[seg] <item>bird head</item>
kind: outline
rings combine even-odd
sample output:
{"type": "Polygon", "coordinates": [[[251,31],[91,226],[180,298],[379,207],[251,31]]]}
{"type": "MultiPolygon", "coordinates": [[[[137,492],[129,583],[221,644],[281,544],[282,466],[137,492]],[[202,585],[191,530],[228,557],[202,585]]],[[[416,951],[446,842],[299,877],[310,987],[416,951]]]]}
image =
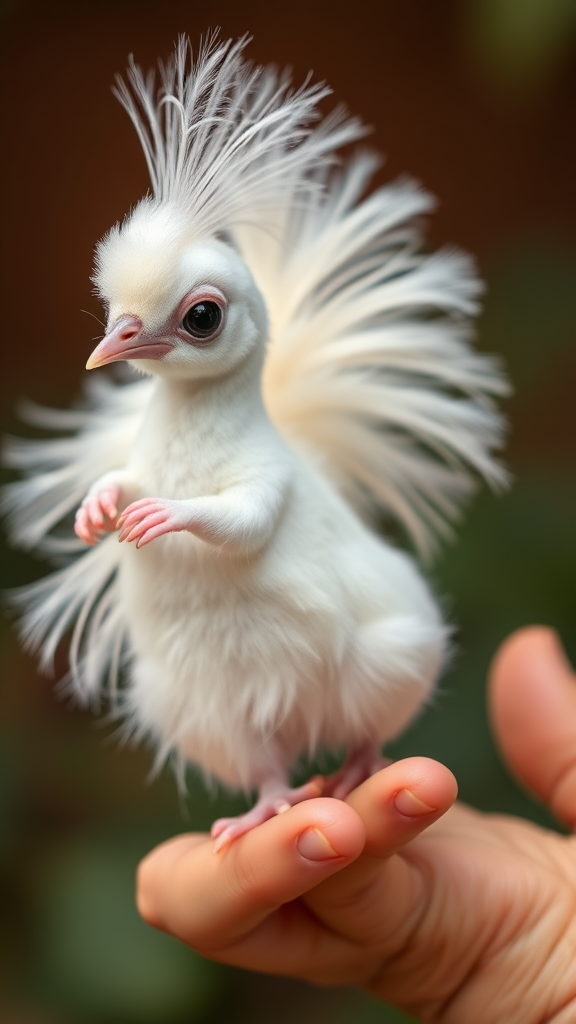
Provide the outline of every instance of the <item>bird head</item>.
{"type": "Polygon", "coordinates": [[[182,230],[175,212],[144,199],[124,224],[114,227],[97,246],[95,283],[108,311],[107,333],[88,359],[87,368],[92,369],[115,361],[127,361],[145,374],[199,381],[226,375],[244,363],[256,349],[263,353],[267,335],[267,315],[263,299],[244,261],[231,245],[213,237],[196,237],[182,230]]]}
{"type": "Polygon", "coordinates": [[[150,172],[153,197],[142,200],[124,223],[112,229],[97,247],[95,284],[109,311],[107,334],[88,360],[87,369],[124,359],[144,373],[195,380],[215,378],[241,366],[258,349],[262,358],[268,331],[265,304],[245,263],[234,247],[221,240],[248,223],[269,233],[290,195],[294,211],[316,193],[339,147],[360,138],[366,130],[339,110],[312,129],[321,116],[317,106],[331,91],[323,84],[292,87],[289,73],[255,66],[242,56],[249,39],[221,42],[214,33],[202,43],[196,59],[186,38],[179,39],[173,60],[161,65],[161,81],[157,87],[154,73],[145,74],[131,60],[126,82],[118,78],[116,93],[136,128],[150,172]]]}

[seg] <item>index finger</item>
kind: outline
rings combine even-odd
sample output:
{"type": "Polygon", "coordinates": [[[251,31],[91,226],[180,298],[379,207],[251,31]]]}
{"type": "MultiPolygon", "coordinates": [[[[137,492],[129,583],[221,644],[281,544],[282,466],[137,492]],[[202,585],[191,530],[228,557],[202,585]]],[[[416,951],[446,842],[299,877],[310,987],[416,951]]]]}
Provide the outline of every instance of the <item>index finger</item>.
{"type": "Polygon", "coordinates": [[[320,798],[308,801],[264,823],[215,855],[213,841],[207,836],[180,836],[158,847],[141,862],[138,874],[137,899],[140,914],[153,926],[169,932],[198,950],[214,952],[239,941],[284,903],[290,902],[354,860],[364,848],[365,833],[361,820],[353,809],[340,801],[320,798]]]}

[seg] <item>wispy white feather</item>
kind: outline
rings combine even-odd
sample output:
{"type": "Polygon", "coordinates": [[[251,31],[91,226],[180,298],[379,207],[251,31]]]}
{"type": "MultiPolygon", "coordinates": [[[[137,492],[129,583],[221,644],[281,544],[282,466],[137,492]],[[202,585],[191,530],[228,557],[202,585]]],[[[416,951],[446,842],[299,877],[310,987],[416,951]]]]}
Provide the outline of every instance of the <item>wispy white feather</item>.
{"type": "Polygon", "coordinates": [[[45,440],[7,439],[3,450],[5,464],[20,471],[25,478],[4,488],[2,506],[8,518],[13,544],[65,562],[64,567],[32,584],[15,590],[11,595],[14,608],[21,615],[20,634],[25,648],[40,655],[40,669],[51,673],[56,650],[65,633],[73,629],[69,657],[74,692],[83,700],[94,700],[108,682],[114,695],[122,651],[126,643],[126,627],[114,580],[118,562],[118,546],[113,537],[89,551],[72,531],[71,516],[97,477],[123,463],[130,451],[152,388],[149,380],[119,385],[103,376],[88,380],[84,407],[73,410],[56,410],[25,403],[20,410],[23,420],[36,427],[68,433],[68,437],[45,440]]]}
{"type": "Polygon", "coordinates": [[[257,214],[261,222],[265,211],[277,208],[289,186],[297,202],[314,187],[310,172],[320,164],[333,161],[337,148],[359,139],[366,131],[358,120],[346,116],[342,108],[320,121],[318,105],[332,91],[322,83],[293,89],[289,73],[253,65],[243,57],[247,36],[235,42],[219,42],[214,34],[201,44],[196,60],[187,39],[180,38],[174,60],[161,68],[159,88],[153,71],[146,75],[131,61],[126,82],[118,78],[116,94],[132,120],[142,144],[151,179],[154,202],[177,208],[184,224],[197,235],[216,235],[257,214]]]}
{"type": "Polygon", "coordinates": [[[477,313],[481,285],[469,256],[451,249],[423,257],[418,218],[432,208],[434,200],[410,180],[401,180],[362,198],[376,161],[372,154],[360,153],[302,209],[292,209],[289,194],[276,218],[283,229],[281,245],[272,238],[264,246],[251,225],[236,232],[240,245],[267,300],[273,328],[262,385],[269,414],[286,436],[302,441],[321,455],[324,467],[358,509],[379,508],[398,517],[424,556],[434,548],[434,534],[443,533],[474,485],[474,471],[496,487],[503,485],[507,475],[492,453],[502,442],[503,421],[491,398],[508,392],[497,359],[475,352],[470,345],[470,317],[477,313]]]}

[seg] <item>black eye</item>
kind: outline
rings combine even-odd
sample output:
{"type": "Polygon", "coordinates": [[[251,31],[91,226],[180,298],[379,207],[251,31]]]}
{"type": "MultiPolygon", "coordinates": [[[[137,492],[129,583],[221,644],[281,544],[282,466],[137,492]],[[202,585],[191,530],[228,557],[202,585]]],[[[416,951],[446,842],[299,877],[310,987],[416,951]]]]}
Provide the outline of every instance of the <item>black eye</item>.
{"type": "Polygon", "coordinates": [[[222,321],[222,310],[216,302],[210,301],[203,301],[197,303],[190,308],[185,315],[182,321],[181,327],[194,338],[198,340],[208,340],[218,329],[222,321]]]}

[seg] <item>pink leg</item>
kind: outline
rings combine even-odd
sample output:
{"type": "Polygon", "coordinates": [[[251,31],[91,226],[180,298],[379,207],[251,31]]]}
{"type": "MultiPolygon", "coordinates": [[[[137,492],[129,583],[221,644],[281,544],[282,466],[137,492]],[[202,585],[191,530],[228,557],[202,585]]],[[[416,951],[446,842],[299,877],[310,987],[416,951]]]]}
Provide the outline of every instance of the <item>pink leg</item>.
{"type": "Polygon", "coordinates": [[[236,817],[219,819],[212,824],[211,835],[215,840],[214,853],[219,851],[240,836],[278,814],[282,813],[298,803],[321,795],[324,787],[324,780],[318,775],[299,788],[290,788],[282,781],[274,780],[264,784],[260,788],[258,801],[250,811],[236,817]]]}
{"type": "Polygon", "coordinates": [[[359,785],[389,763],[391,762],[381,756],[378,747],[372,744],[365,744],[351,752],[342,768],[329,778],[324,791],[324,795],[343,800],[359,785]]]}

